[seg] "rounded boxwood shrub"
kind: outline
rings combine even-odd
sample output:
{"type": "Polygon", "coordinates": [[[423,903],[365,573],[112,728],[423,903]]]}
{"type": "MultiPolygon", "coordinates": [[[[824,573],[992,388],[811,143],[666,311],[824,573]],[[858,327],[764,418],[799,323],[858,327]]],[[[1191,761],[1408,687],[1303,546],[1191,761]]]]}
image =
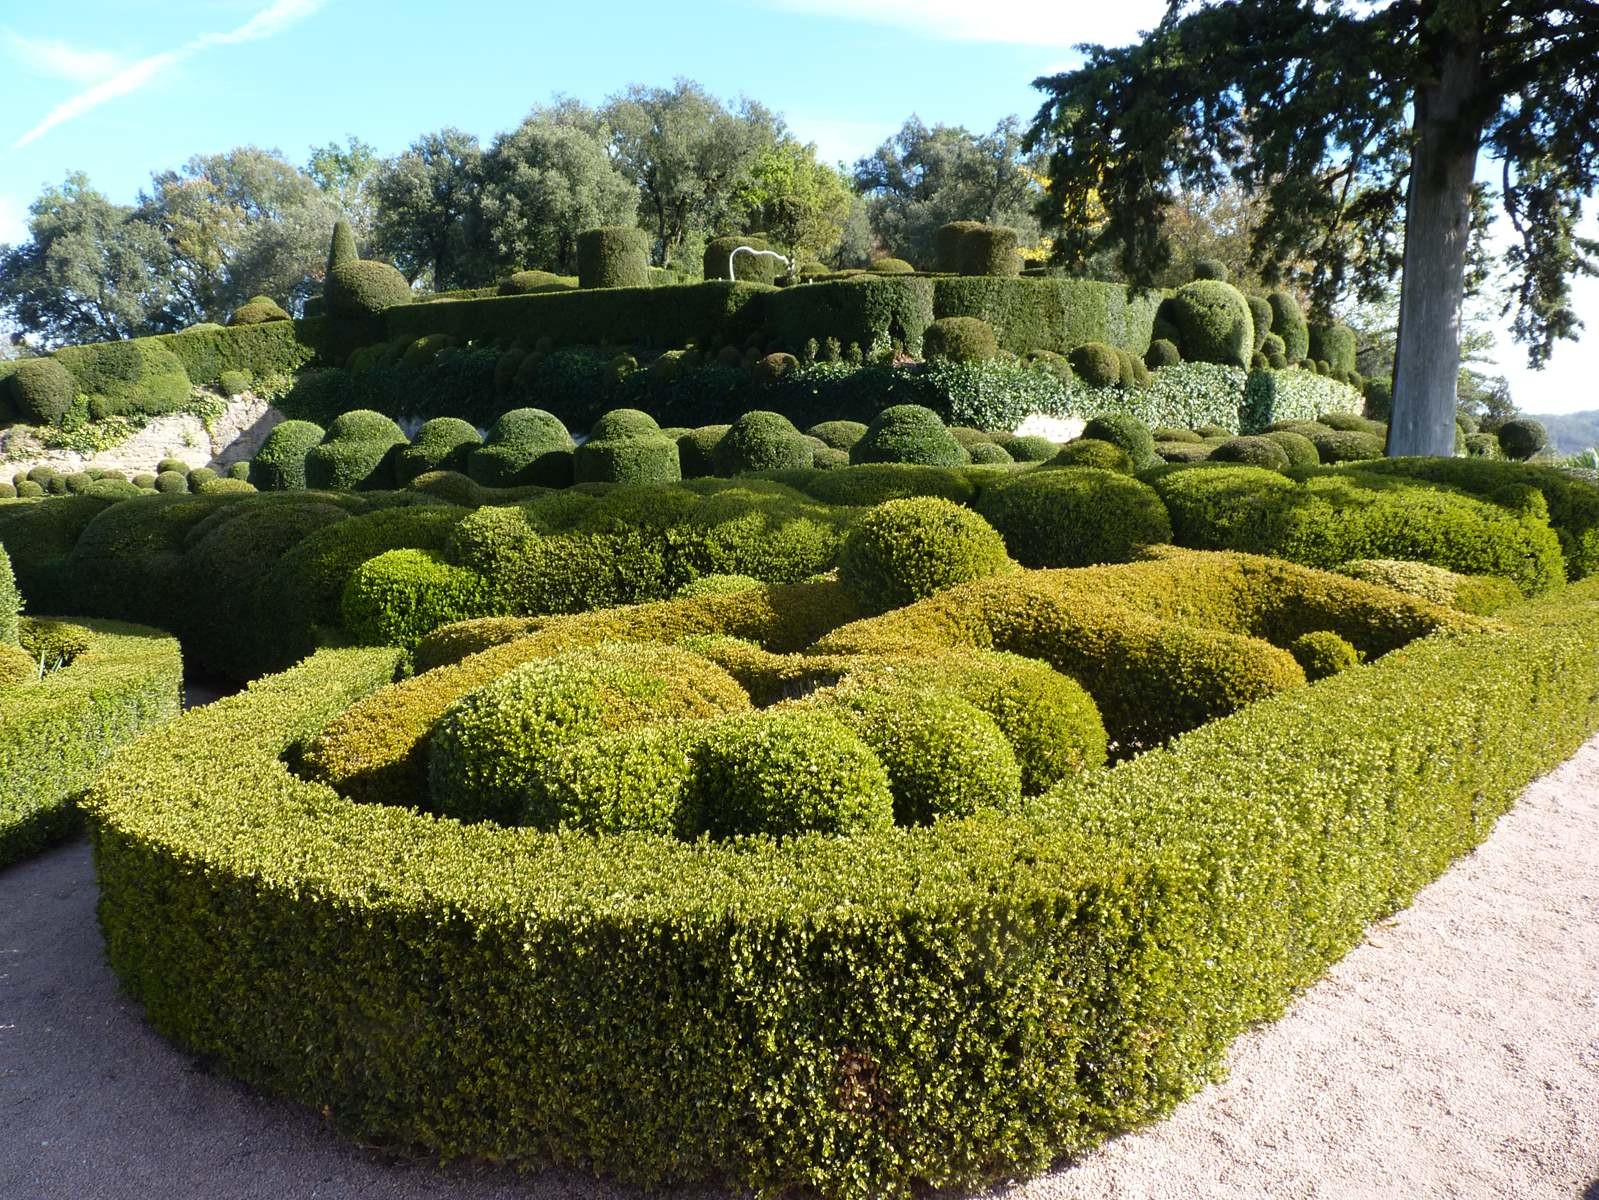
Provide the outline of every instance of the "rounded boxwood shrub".
{"type": "Polygon", "coordinates": [[[1271,332],[1282,339],[1284,346],[1283,352],[1289,365],[1297,364],[1306,358],[1309,351],[1309,333],[1307,321],[1297,299],[1288,292],[1277,290],[1267,295],[1267,301],[1272,311],[1271,332]]]}
{"type": "Polygon", "coordinates": [[[272,299],[263,295],[257,295],[233,311],[226,324],[230,326],[248,325],[290,320],[290,314],[272,299]]]}
{"type": "Polygon", "coordinates": [[[438,720],[428,744],[428,798],[434,811],[466,821],[485,820],[551,829],[559,819],[537,787],[539,762],[561,745],[596,735],[666,721],[708,718],[749,709],[749,697],[723,669],[685,649],[649,643],[588,646],[522,665],[455,700],[438,720]]]}
{"type": "Polygon", "coordinates": [[[1316,417],[1316,423],[1335,430],[1364,432],[1379,437],[1386,437],[1387,427],[1384,423],[1369,419],[1361,415],[1347,412],[1327,412],[1316,417]]]}
{"type": "Polygon", "coordinates": [[[1050,460],[1050,465],[1056,467],[1089,467],[1131,475],[1135,469],[1132,460],[1122,447],[1104,440],[1085,436],[1068,443],[1050,460]]]}
{"type": "Polygon", "coordinates": [[[1015,461],[1009,452],[999,445],[989,442],[974,444],[967,449],[973,465],[1002,465],[1011,464],[1015,461]]]}
{"type": "Polygon", "coordinates": [[[673,594],[674,600],[704,596],[739,594],[768,586],[760,580],[747,575],[734,573],[717,573],[699,576],[682,585],[673,594]]]}
{"type": "Polygon", "coordinates": [[[15,485],[18,498],[37,498],[45,495],[45,489],[39,484],[31,480],[26,480],[15,485]]]}
{"type": "Polygon", "coordinates": [[[886,256],[872,261],[867,268],[872,273],[887,275],[909,274],[914,273],[915,267],[906,260],[899,258],[886,256]]]}
{"type": "Polygon", "coordinates": [[[753,377],[758,384],[770,384],[781,380],[798,368],[798,360],[792,355],[785,352],[776,352],[762,357],[757,363],[753,372],[753,377]]]}
{"type": "Polygon", "coordinates": [[[159,472],[155,478],[154,488],[158,492],[166,494],[188,493],[189,489],[187,475],[171,470],[159,472]]]}
{"type": "Polygon", "coordinates": [[[1529,417],[1514,417],[1500,425],[1496,431],[1499,447],[1507,457],[1517,460],[1528,460],[1549,445],[1548,432],[1541,423],[1529,417]]]}
{"type": "Polygon", "coordinates": [[[995,437],[995,442],[1008,452],[1014,461],[1021,463],[1040,463],[1047,462],[1057,454],[1062,446],[1041,435],[1002,434],[995,437]]]}
{"type": "Polygon", "coordinates": [[[653,416],[640,410],[632,408],[617,408],[604,413],[594,424],[589,432],[590,440],[611,440],[628,437],[660,433],[660,426],[653,416]]]}
{"type": "Polygon", "coordinates": [[[206,485],[214,482],[220,477],[218,472],[211,468],[201,466],[189,471],[188,480],[191,491],[198,492],[206,485]]]}
{"type": "Polygon", "coordinates": [[[1184,360],[1192,362],[1208,362],[1247,367],[1254,349],[1253,321],[1248,304],[1243,294],[1229,284],[1216,280],[1199,280],[1181,287],[1172,299],[1171,312],[1180,334],[1180,347],[1184,360]]]}
{"type": "Polygon", "coordinates": [[[682,477],[686,479],[711,476],[717,473],[714,454],[717,445],[732,427],[726,424],[714,424],[688,430],[676,436],[682,477]]]}
{"type": "Polygon", "coordinates": [[[849,452],[824,445],[815,448],[812,464],[813,468],[820,470],[833,470],[850,466],[849,452]]]}
{"type": "Polygon", "coordinates": [[[590,440],[578,447],[573,457],[574,480],[579,483],[612,483],[642,485],[678,482],[682,477],[677,443],[657,433],[612,439],[590,440]]]}
{"type": "Polygon", "coordinates": [[[497,284],[496,291],[498,295],[523,295],[554,291],[571,290],[573,286],[569,279],[547,271],[537,270],[527,270],[514,273],[497,284]]]}
{"type": "Polygon", "coordinates": [[[1020,272],[1019,234],[1011,227],[982,225],[977,228],[965,231],[958,241],[959,273],[968,276],[1017,276],[1020,272]]]}
{"type": "MultiPolygon", "coordinates": [[[[1269,353],[1266,343],[1271,334],[1271,327],[1273,312],[1269,302],[1263,297],[1250,295],[1245,298],[1250,309],[1253,325],[1255,351],[1269,353]]],[[[1281,347],[1280,337],[1277,345],[1281,347]]]]}
{"type": "Polygon", "coordinates": [[[754,471],[798,469],[812,466],[814,452],[812,446],[787,418],[776,412],[752,411],[741,415],[716,443],[711,456],[717,475],[730,476],[754,471]]]}
{"type": "Polygon", "coordinates": [[[1353,668],[1360,664],[1360,654],[1354,646],[1336,632],[1320,630],[1305,633],[1292,640],[1288,648],[1305,673],[1307,679],[1313,682],[1353,668]]]}
{"type": "Polygon", "coordinates": [[[1224,263],[1214,258],[1205,257],[1195,260],[1192,266],[1191,276],[1192,280],[1211,280],[1223,282],[1228,282],[1230,278],[1230,272],[1224,263]]]}
{"type": "Polygon", "coordinates": [[[1368,559],[1345,562],[1332,569],[1337,573],[1371,583],[1379,584],[1418,598],[1473,614],[1488,615],[1523,599],[1521,591],[1511,580],[1498,576],[1464,575],[1431,564],[1413,561],[1388,559],[1368,559]]]}
{"type": "Polygon", "coordinates": [[[952,691],[868,685],[841,689],[837,701],[828,705],[877,757],[887,774],[893,801],[894,822],[902,826],[930,825],[942,817],[964,817],[986,808],[1010,809],[1022,798],[1021,772],[1015,752],[996,722],[979,707],[952,691]]]}
{"type": "Polygon", "coordinates": [[[998,347],[994,330],[986,321],[973,317],[954,316],[936,319],[927,327],[923,337],[923,355],[929,361],[943,360],[960,363],[971,363],[987,361],[995,357],[998,347]]]}
{"type": "Polygon", "coordinates": [[[248,391],[252,382],[249,372],[233,370],[222,371],[218,377],[218,390],[225,396],[231,398],[239,396],[248,391]]]}
{"type": "Polygon", "coordinates": [[[1286,450],[1273,440],[1273,436],[1243,436],[1230,439],[1213,448],[1209,456],[1212,461],[1216,461],[1245,464],[1278,471],[1286,470],[1291,463],[1286,450]]]}
{"type": "Polygon", "coordinates": [[[1157,442],[1155,447],[1157,456],[1166,463],[1187,463],[1207,461],[1213,448],[1212,443],[1198,442],[1184,442],[1157,442]]]}
{"type": "Polygon", "coordinates": [[[439,627],[480,615],[486,586],[476,572],[446,563],[435,551],[404,548],[386,551],[366,560],[350,575],[340,604],[344,627],[357,643],[413,648],[422,637],[439,627]]]}
{"type": "Polygon", "coordinates": [[[1119,385],[1122,377],[1122,364],[1119,352],[1115,347],[1099,342],[1089,342],[1075,348],[1067,355],[1071,370],[1090,387],[1107,387],[1119,385]]]}
{"type": "MultiPolygon", "coordinates": [[[[251,464],[246,460],[239,460],[228,465],[226,469],[226,477],[231,479],[248,482],[251,464]]],[[[137,477],[134,482],[138,482],[137,477]]]]}
{"type": "Polygon", "coordinates": [[[1141,469],[1153,460],[1153,437],[1149,428],[1143,421],[1129,414],[1117,413],[1092,418],[1086,423],[1082,434],[1083,438],[1096,439],[1117,445],[1127,453],[1135,468],[1141,469]]]}
{"type": "Polygon", "coordinates": [[[337,318],[356,319],[367,317],[394,306],[409,303],[414,297],[410,286],[401,273],[389,264],[371,260],[356,260],[337,265],[328,274],[324,287],[324,298],[329,315],[337,318]]]}
{"type": "Polygon", "coordinates": [[[1203,442],[1202,436],[1192,429],[1162,426],[1153,428],[1150,433],[1154,441],[1158,443],[1186,443],[1199,444],[1203,442]]]}
{"type": "Polygon", "coordinates": [[[581,288],[645,287],[650,283],[648,263],[649,243],[646,233],[637,227],[617,225],[588,229],[578,234],[577,245],[578,274],[581,288]]]}
{"type": "Polygon", "coordinates": [[[1328,373],[1338,378],[1355,371],[1357,358],[1357,342],[1354,332],[1346,325],[1334,322],[1329,324],[1313,323],[1308,326],[1308,356],[1319,363],[1324,362],[1328,365],[1328,373]]]}
{"type": "Polygon", "coordinates": [[[868,610],[881,611],[906,605],[942,589],[1009,569],[1010,564],[1003,539],[988,522],[970,509],[942,498],[928,496],[892,500],[872,508],[857,521],[846,538],[839,562],[839,580],[868,610]]]}
{"type": "Polygon", "coordinates": [[[1282,338],[1276,332],[1269,332],[1265,335],[1261,349],[1266,355],[1269,362],[1281,358],[1286,362],[1286,347],[1282,338]]]}
{"type": "Polygon", "coordinates": [[[412,443],[400,451],[396,459],[396,481],[403,486],[422,474],[437,470],[465,471],[471,451],[484,442],[476,427],[464,420],[450,416],[430,419],[420,427],[412,443]]]}
{"type": "Polygon", "coordinates": [[[984,228],[984,222],[972,220],[957,220],[938,227],[934,234],[935,266],[938,271],[950,273],[960,273],[962,260],[961,243],[967,234],[984,228]]]}
{"type": "Polygon", "coordinates": [[[535,408],[522,408],[505,412],[490,429],[483,445],[471,449],[467,457],[466,473],[476,483],[489,487],[508,487],[528,484],[563,488],[572,482],[574,442],[565,425],[551,413],[535,408]]]}
{"type": "Polygon", "coordinates": [[[1314,431],[1306,434],[1314,444],[1321,462],[1330,464],[1384,458],[1384,443],[1381,438],[1366,432],[1329,430],[1324,432],[1314,431]]]}
{"type": "Polygon", "coordinates": [[[705,831],[716,840],[748,834],[779,838],[804,833],[856,835],[889,828],[894,821],[894,801],[886,770],[872,750],[835,715],[821,708],[772,711],[721,722],[701,751],[696,776],[705,831]]]}
{"type": "Polygon", "coordinates": [[[353,410],[336,417],[329,425],[323,442],[307,451],[305,458],[305,477],[308,488],[333,490],[380,489],[393,486],[393,466],[397,448],[405,445],[407,440],[399,426],[389,418],[373,410],[353,410]]]}
{"type": "Polygon", "coordinates": [[[847,452],[866,435],[868,426],[862,422],[847,420],[833,420],[819,423],[804,431],[808,436],[815,437],[833,448],[847,452]]]}
{"type": "Polygon", "coordinates": [[[1128,561],[1145,546],[1170,542],[1172,531],[1167,511],[1159,496],[1146,484],[1117,473],[1089,468],[1067,468],[1038,471],[997,481],[980,492],[976,509],[1000,532],[1012,557],[1028,568],[1069,567],[1128,561]]]}
{"type": "Polygon", "coordinates": [[[884,408],[873,420],[860,440],[850,447],[851,463],[901,463],[948,467],[962,465],[968,461],[968,456],[935,412],[922,406],[903,404],[884,408]]]}
{"type": "MultiPolygon", "coordinates": [[[[727,280],[729,276],[729,258],[739,246],[747,246],[754,250],[770,250],[768,239],[758,235],[730,235],[712,239],[707,243],[702,256],[703,278],[707,280],[727,280]]],[[[779,260],[761,255],[746,254],[738,257],[732,264],[737,280],[741,282],[775,283],[783,268],[779,260]]]]}
{"type": "Polygon", "coordinates": [[[1264,437],[1276,443],[1286,455],[1290,468],[1311,467],[1320,465],[1320,456],[1313,441],[1302,433],[1294,430],[1278,430],[1266,433],[1264,437]]]}
{"type": "Polygon", "coordinates": [[[305,466],[307,452],[322,442],[326,432],[321,426],[306,421],[288,420],[277,425],[270,431],[248,467],[248,479],[259,491],[279,491],[302,490],[307,486],[305,466]]]}
{"type": "Polygon", "coordinates": [[[175,472],[187,476],[191,468],[187,462],[181,459],[173,457],[160,459],[156,465],[156,473],[175,472]]]}
{"type": "Polygon", "coordinates": [[[1470,457],[1485,458],[1498,458],[1503,456],[1499,440],[1496,434],[1489,432],[1479,432],[1465,435],[1466,454],[1470,457]]]}
{"type": "Polygon", "coordinates": [[[0,380],[0,387],[9,387],[12,402],[23,422],[38,426],[56,425],[72,406],[77,390],[73,376],[60,361],[52,357],[22,360],[7,380],[0,380]]]}
{"type": "Polygon", "coordinates": [[[982,430],[968,426],[950,426],[949,430],[952,436],[965,448],[970,451],[973,446],[980,444],[992,444],[994,435],[982,430]]]}
{"type": "Polygon", "coordinates": [[[1183,361],[1176,343],[1164,338],[1158,338],[1152,341],[1144,357],[1145,365],[1152,370],[1177,365],[1183,361]]]}

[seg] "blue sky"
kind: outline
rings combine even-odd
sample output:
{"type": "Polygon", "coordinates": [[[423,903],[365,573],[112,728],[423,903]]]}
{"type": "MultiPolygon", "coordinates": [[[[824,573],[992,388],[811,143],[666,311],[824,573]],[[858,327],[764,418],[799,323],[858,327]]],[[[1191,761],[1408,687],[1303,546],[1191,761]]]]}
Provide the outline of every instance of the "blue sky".
{"type": "MultiPolygon", "coordinates": [[[[43,186],[78,168],[114,199],[130,202],[154,170],[177,166],[192,154],[246,144],[277,148],[299,162],[311,146],[357,134],[386,154],[401,150],[420,133],[452,124],[488,140],[558,92],[595,102],[633,82],[664,84],[687,75],[727,99],[744,93],[776,109],[829,160],[852,161],[895,131],[907,115],[986,130],[1007,114],[1032,115],[1040,102],[1030,80],[1075,62],[1072,46],[1081,41],[1127,42],[1158,19],[1162,0],[1127,0],[1111,5],[1021,0],[758,0],[664,4],[611,0],[602,5],[481,0],[456,8],[406,0],[56,0],[0,15],[0,50],[9,102],[0,113],[0,242],[21,239],[28,204],[43,186]]],[[[1599,280],[1578,284],[1578,310],[1594,329],[1584,346],[1563,345],[1542,377],[1524,370],[1524,354],[1503,335],[1498,359],[1523,407],[1537,412],[1599,407],[1599,280]]]]}

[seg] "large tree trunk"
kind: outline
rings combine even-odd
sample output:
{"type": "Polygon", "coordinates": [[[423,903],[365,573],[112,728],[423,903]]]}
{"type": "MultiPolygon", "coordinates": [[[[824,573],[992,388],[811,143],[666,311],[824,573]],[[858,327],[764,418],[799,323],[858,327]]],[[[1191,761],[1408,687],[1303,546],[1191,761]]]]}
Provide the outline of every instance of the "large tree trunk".
{"type": "Polygon", "coordinates": [[[1437,79],[1418,88],[1414,103],[1416,144],[1410,173],[1392,413],[1388,449],[1390,455],[1449,455],[1453,453],[1463,294],[1470,235],[1470,199],[1481,132],[1480,119],[1472,112],[1482,80],[1480,44],[1474,39],[1453,41],[1442,53],[1437,79]]]}

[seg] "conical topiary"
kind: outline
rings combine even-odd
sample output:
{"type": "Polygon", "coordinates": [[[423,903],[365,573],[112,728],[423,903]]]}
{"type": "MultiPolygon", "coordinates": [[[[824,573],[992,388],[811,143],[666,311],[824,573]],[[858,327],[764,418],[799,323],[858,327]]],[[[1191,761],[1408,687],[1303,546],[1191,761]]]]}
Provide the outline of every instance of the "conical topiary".
{"type": "Polygon", "coordinates": [[[347,220],[341,218],[335,224],[332,236],[326,270],[330,274],[336,266],[357,260],[359,257],[352,228],[347,220]]]}

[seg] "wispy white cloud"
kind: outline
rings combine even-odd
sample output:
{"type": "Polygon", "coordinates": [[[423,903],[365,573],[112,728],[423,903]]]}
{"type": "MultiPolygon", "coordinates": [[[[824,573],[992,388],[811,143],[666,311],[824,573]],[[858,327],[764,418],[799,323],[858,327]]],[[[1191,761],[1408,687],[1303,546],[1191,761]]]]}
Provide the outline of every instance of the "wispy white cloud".
{"type": "Polygon", "coordinates": [[[1086,42],[1120,45],[1136,40],[1140,32],[1153,27],[1164,13],[1165,0],[1123,0],[1115,4],[1093,5],[1064,3],[1059,0],[985,0],[984,4],[965,0],[763,0],[767,7],[882,25],[945,40],[994,43],[1036,47],[1067,47],[1086,42]]]}
{"type": "Polygon", "coordinates": [[[233,30],[203,34],[176,48],[135,61],[57,105],[42,120],[13,143],[13,150],[26,146],[51,130],[113,100],[137,91],[177,64],[212,46],[241,44],[266,39],[278,34],[322,8],[327,0],[276,0],[233,30]]]}
{"type": "Polygon", "coordinates": [[[12,31],[5,31],[4,41],[10,56],[23,66],[82,85],[95,83],[113,74],[122,64],[122,58],[113,52],[79,46],[57,39],[31,38],[12,31]]]}

